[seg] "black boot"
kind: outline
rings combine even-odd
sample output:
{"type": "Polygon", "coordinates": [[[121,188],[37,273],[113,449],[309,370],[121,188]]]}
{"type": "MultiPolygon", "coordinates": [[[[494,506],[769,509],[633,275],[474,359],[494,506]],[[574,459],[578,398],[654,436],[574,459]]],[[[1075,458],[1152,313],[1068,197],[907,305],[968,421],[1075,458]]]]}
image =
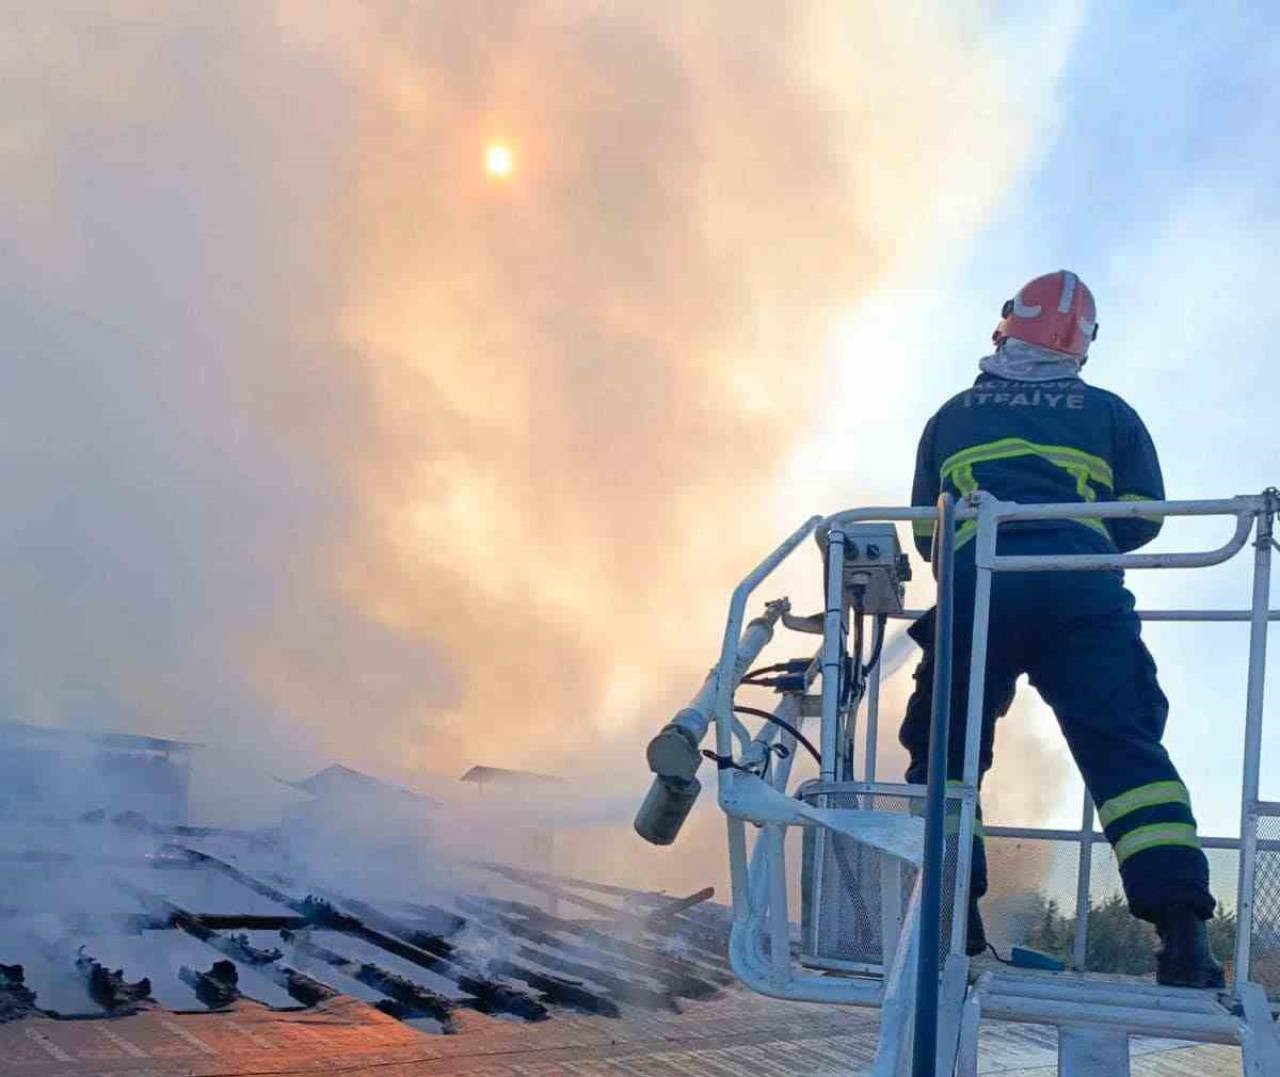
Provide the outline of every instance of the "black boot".
{"type": "Polygon", "coordinates": [[[982,954],[987,950],[988,944],[982,919],[979,911],[977,899],[970,898],[969,906],[965,953],[969,956],[977,956],[982,954]]]}
{"type": "Polygon", "coordinates": [[[1160,910],[1155,925],[1161,942],[1156,951],[1157,982],[1163,985],[1196,988],[1224,988],[1224,969],[1215,959],[1210,947],[1205,923],[1190,907],[1183,905],[1170,905],[1160,910]]]}

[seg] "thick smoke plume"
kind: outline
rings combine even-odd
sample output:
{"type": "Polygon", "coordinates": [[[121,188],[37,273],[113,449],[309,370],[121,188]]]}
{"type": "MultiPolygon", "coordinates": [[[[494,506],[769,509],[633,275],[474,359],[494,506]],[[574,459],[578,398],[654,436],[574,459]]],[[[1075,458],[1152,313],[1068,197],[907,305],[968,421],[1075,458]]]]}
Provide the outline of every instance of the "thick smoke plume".
{"type": "MultiPolygon", "coordinates": [[[[235,744],[295,773],[327,757],[370,769],[454,772],[470,762],[565,770],[625,756],[697,684],[714,649],[730,584],[781,530],[768,511],[773,473],[822,391],[829,326],[892,269],[973,232],[1023,164],[1046,117],[1042,102],[1012,99],[999,60],[1014,24],[992,24],[984,6],[537,3],[55,2],[2,8],[0,151],[5,438],[0,698],[9,714],[29,721],[103,726],[235,744]],[[487,175],[483,155],[494,141],[510,148],[511,175],[487,175]]],[[[1046,70],[1058,62],[1061,34],[1036,34],[1046,70]]]]}

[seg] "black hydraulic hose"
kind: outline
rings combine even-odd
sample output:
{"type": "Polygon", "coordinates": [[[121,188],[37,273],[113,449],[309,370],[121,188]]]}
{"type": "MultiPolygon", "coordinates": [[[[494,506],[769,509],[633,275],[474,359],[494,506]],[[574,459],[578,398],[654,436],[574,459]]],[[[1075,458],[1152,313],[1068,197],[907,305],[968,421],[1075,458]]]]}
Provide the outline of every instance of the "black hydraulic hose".
{"type": "Polygon", "coordinates": [[[861,687],[861,657],[863,638],[863,614],[856,614],[854,620],[854,644],[851,652],[848,644],[847,633],[842,637],[841,652],[841,661],[838,697],[841,709],[845,709],[849,707],[855,694],[861,687]]]}
{"type": "Polygon", "coordinates": [[[735,704],[733,708],[735,713],[740,713],[762,718],[780,727],[793,736],[797,742],[804,746],[821,766],[821,755],[815,746],[794,726],[770,712],[757,708],[735,704]]]}
{"type": "Polygon", "coordinates": [[[786,672],[790,672],[790,663],[786,662],[781,662],[747,671],[740,680],[741,684],[759,676],[772,673],[786,672]]]}
{"type": "Polygon", "coordinates": [[[934,655],[924,843],[918,931],[917,978],[912,1077],[936,1077],[941,919],[944,859],[944,815],[949,747],[954,590],[955,502],[951,495],[944,492],[937,501],[938,519],[935,566],[937,590],[934,655]]]}
{"type": "Polygon", "coordinates": [[[864,668],[863,673],[870,673],[876,666],[880,658],[886,633],[887,619],[887,614],[877,614],[876,619],[874,640],[871,654],[864,668]]]}
{"type": "MultiPolygon", "coordinates": [[[[854,686],[854,679],[848,669],[850,656],[848,644],[848,630],[843,615],[841,621],[840,646],[840,661],[837,674],[837,698],[840,709],[846,707],[854,686]]],[[[829,559],[824,555],[823,562],[823,595],[829,594],[829,559]]],[[[861,632],[861,617],[857,621],[856,629],[860,646],[861,632]]]]}
{"type": "Polygon", "coordinates": [[[864,637],[865,629],[864,623],[865,615],[861,610],[864,587],[859,586],[851,589],[855,592],[854,605],[854,641],[851,651],[846,647],[842,667],[842,688],[839,694],[840,706],[843,716],[839,729],[839,739],[841,743],[841,760],[842,772],[836,776],[852,780],[855,745],[851,725],[853,709],[865,692],[867,667],[863,662],[864,637]]]}

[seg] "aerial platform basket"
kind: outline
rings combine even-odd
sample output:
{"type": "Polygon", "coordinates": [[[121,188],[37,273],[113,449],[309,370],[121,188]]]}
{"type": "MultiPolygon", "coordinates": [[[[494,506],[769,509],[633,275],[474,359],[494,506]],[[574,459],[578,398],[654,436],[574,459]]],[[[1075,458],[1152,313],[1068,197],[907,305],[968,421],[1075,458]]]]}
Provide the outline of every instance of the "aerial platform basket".
{"type": "MultiPolygon", "coordinates": [[[[1270,564],[1280,497],[1273,488],[1261,494],[1209,501],[1139,501],[1020,505],[977,493],[958,504],[945,494],[935,508],[864,508],[808,520],[739,584],[732,597],[720,659],[695,698],[654,738],[648,753],[655,780],[635,825],[650,841],[671,842],[697,794],[700,744],[714,723],[719,803],[727,817],[733,908],[730,959],[737,976],[753,989],[778,998],[881,1007],[882,1021],[874,1077],[977,1075],[978,1028],[983,1017],[1058,1026],[1060,1073],[1074,1077],[1118,1077],[1129,1072],[1129,1036],[1144,1035],[1238,1045],[1247,1077],[1280,1077],[1280,1041],[1264,984],[1280,998],[1280,804],[1260,799],[1259,780],[1267,627],[1280,613],[1269,609],[1270,564]],[[978,755],[992,578],[995,572],[1194,568],[1228,562],[1253,539],[1253,597],[1249,610],[1144,610],[1144,620],[1246,622],[1250,625],[1239,839],[1207,839],[1205,845],[1239,850],[1233,980],[1225,993],[1179,989],[1079,972],[974,972],[963,951],[977,805],[978,755]],[[876,774],[880,650],[887,620],[919,616],[902,607],[908,565],[895,536],[895,523],[925,524],[935,532],[935,573],[938,587],[932,760],[928,785],[880,781],[876,774]],[[1007,520],[1219,515],[1234,520],[1234,532],[1224,546],[1205,552],[1018,556],[996,554],[997,528],[1007,520]],[[976,575],[968,697],[964,780],[945,782],[956,525],[972,533],[976,575]],[[782,700],[756,736],[739,719],[733,695],[779,625],[822,636],[812,660],[786,664],[772,683],[782,700]],[[749,596],[812,534],[824,558],[825,604],[819,616],[795,617],[786,598],[768,603],[762,614],[744,625],[749,596]],[[799,935],[793,935],[786,834],[801,829],[799,935]],[[790,788],[792,765],[799,746],[819,756],[819,779],[790,788]],[[803,738],[806,718],[819,720],[819,747],[803,738]],[[862,654],[870,624],[870,657],[862,654]]],[[[1079,844],[1073,965],[1085,969],[1092,849],[1106,839],[1094,829],[1094,807],[1085,796],[1079,832],[988,827],[988,836],[1068,839],[1079,844]]]]}

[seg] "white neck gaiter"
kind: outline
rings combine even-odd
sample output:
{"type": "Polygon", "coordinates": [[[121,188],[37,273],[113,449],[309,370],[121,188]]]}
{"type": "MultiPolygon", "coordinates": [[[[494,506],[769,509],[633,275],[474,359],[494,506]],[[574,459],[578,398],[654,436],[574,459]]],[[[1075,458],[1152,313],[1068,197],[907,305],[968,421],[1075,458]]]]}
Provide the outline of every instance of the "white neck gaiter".
{"type": "Polygon", "coordinates": [[[985,373],[1008,380],[1034,382],[1080,378],[1080,365],[1075,359],[1055,351],[1008,337],[994,353],[980,360],[980,369],[985,373]]]}

